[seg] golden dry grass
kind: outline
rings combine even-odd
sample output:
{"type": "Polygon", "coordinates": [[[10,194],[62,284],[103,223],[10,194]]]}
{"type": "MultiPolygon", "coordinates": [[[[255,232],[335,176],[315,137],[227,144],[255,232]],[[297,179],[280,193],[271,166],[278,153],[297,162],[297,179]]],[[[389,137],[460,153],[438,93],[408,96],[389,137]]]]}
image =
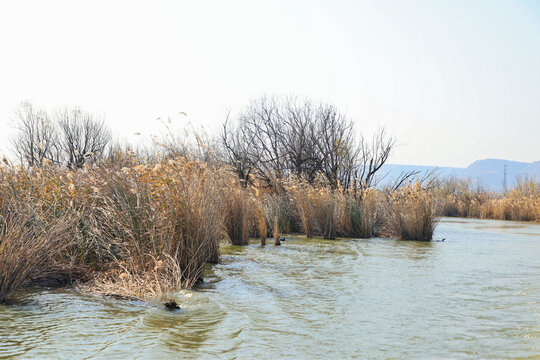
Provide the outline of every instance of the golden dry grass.
{"type": "MultiPolygon", "coordinates": [[[[17,181],[4,168],[0,168],[0,299],[0,303],[5,301],[11,293],[24,286],[50,279],[56,279],[61,282],[72,273],[74,269],[66,269],[61,259],[65,255],[68,245],[69,233],[78,220],[72,213],[61,217],[55,217],[56,209],[47,204],[33,198],[28,193],[28,184],[17,181]],[[29,205],[34,201],[34,206],[29,205]]],[[[27,177],[27,174],[23,173],[23,177],[27,177]]]]}
{"type": "MultiPolygon", "coordinates": [[[[0,204],[4,210],[1,244],[3,249],[0,272],[8,279],[13,278],[12,265],[7,259],[14,258],[31,272],[34,267],[23,261],[36,252],[46,254],[45,247],[64,249],[55,255],[55,261],[70,271],[84,266],[88,268],[94,284],[115,284],[120,292],[130,287],[123,286],[125,279],[113,278],[118,269],[127,269],[131,280],[149,293],[158,294],[172,287],[190,287],[201,278],[204,263],[219,261],[219,242],[225,238],[221,190],[232,176],[224,169],[210,169],[203,163],[177,159],[154,165],[140,165],[134,159],[129,166],[120,167],[110,164],[97,165],[75,172],[52,166],[46,166],[36,170],[26,170],[20,167],[6,166],[1,167],[0,204]],[[12,225],[27,221],[26,215],[19,215],[19,208],[29,208],[33,217],[39,219],[44,229],[50,229],[44,237],[34,228],[19,234],[12,225]],[[163,265],[155,271],[156,261],[163,265]],[[69,226],[60,224],[69,219],[69,226]],[[56,242],[62,240],[61,246],[56,242]]],[[[21,285],[33,277],[22,271],[23,281],[17,282],[21,285]]]]}
{"type": "Polygon", "coordinates": [[[253,211],[252,199],[247,190],[242,187],[237,179],[232,179],[230,186],[222,189],[224,217],[225,229],[230,242],[235,245],[247,245],[249,242],[249,213],[253,211]]]}
{"type": "Polygon", "coordinates": [[[438,220],[438,216],[439,212],[436,200],[431,192],[419,183],[408,184],[404,187],[396,191],[387,193],[384,232],[393,237],[403,240],[412,240],[427,241],[432,240],[435,227],[438,220]]]}
{"type": "Polygon", "coordinates": [[[385,235],[405,239],[429,240],[433,233],[436,218],[432,194],[419,185],[392,192],[369,189],[357,192],[332,187],[322,179],[313,184],[297,179],[284,179],[278,190],[257,184],[244,187],[226,166],[209,166],[207,162],[191,161],[183,157],[166,159],[154,164],[142,163],[132,156],[124,156],[119,163],[105,162],[87,166],[76,172],[47,164],[37,169],[26,169],[9,165],[0,166],[0,208],[2,212],[2,231],[0,237],[0,293],[2,302],[11,293],[37,279],[54,275],[76,282],[81,290],[93,293],[133,298],[161,297],[174,289],[191,287],[201,279],[204,264],[219,261],[219,243],[228,239],[232,244],[246,245],[250,236],[258,236],[265,245],[268,234],[272,234],[276,245],[280,245],[279,234],[293,232],[333,239],[337,236],[363,238],[385,235]],[[40,226],[24,227],[30,219],[39,219],[40,226]]]}
{"type": "Polygon", "coordinates": [[[540,221],[540,183],[529,179],[525,178],[523,179],[518,179],[516,186],[505,194],[501,194],[487,191],[481,188],[474,189],[471,185],[470,181],[464,180],[455,180],[444,182],[436,189],[438,198],[440,198],[442,205],[442,214],[446,216],[453,216],[475,218],[522,221],[540,221]]]}

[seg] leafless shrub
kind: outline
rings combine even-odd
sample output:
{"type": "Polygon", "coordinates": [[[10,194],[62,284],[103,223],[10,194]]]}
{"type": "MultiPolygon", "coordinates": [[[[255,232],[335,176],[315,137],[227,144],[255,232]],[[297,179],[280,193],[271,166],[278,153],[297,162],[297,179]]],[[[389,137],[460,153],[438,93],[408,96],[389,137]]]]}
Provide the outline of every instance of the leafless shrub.
{"type": "Polygon", "coordinates": [[[17,131],[11,141],[14,153],[20,162],[30,167],[40,167],[45,159],[55,163],[59,162],[60,153],[58,132],[56,126],[51,120],[46,111],[42,109],[37,109],[29,102],[26,101],[21,103],[19,107],[16,111],[15,127],[17,131]]]}
{"type": "Polygon", "coordinates": [[[17,132],[12,140],[14,152],[22,164],[32,167],[42,167],[45,160],[57,165],[63,164],[72,169],[81,169],[86,163],[90,164],[101,158],[111,139],[111,135],[103,119],[77,108],[59,110],[51,117],[44,109],[35,109],[30,102],[23,102],[16,111],[16,124],[17,132]]]}
{"type": "Polygon", "coordinates": [[[312,183],[322,174],[333,189],[341,188],[358,190],[376,185],[376,174],[387,160],[396,140],[387,136],[384,130],[379,131],[370,143],[355,134],[352,121],[340,112],[335,106],[326,104],[315,104],[308,100],[302,100],[296,97],[281,98],[273,97],[263,97],[251,102],[240,115],[237,122],[233,123],[227,118],[223,126],[221,137],[225,161],[231,165],[239,177],[246,185],[252,181],[252,175],[264,181],[269,186],[278,188],[283,180],[292,175],[312,183]]]}
{"type": "Polygon", "coordinates": [[[61,141],[62,157],[67,167],[71,169],[81,169],[86,163],[90,164],[101,157],[104,151],[111,140],[111,135],[109,130],[105,124],[104,119],[84,111],[79,108],[70,109],[66,108],[56,112],[56,118],[61,134],[61,141]]]}

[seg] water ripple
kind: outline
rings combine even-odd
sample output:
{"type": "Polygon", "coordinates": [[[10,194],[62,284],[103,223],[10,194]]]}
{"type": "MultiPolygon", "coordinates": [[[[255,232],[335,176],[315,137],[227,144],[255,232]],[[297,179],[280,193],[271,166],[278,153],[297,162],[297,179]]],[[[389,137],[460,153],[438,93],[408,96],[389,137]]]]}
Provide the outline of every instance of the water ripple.
{"type": "Polygon", "coordinates": [[[12,305],[0,306],[0,358],[114,359],[119,358],[155,359],[164,358],[278,358],[311,359],[346,358],[534,358],[540,355],[540,226],[486,221],[442,221],[435,236],[449,239],[443,243],[402,242],[382,239],[330,241],[299,238],[288,239],[281,247],[252,245],[224,249],[223,262],[208,269],[205,283],[199,290],[177,293],[183,312],[168,312],[160,307],[136,302],[124,302],[83,295],[73,291],[57,290],[29,291],[18,296],[12,305]]]}

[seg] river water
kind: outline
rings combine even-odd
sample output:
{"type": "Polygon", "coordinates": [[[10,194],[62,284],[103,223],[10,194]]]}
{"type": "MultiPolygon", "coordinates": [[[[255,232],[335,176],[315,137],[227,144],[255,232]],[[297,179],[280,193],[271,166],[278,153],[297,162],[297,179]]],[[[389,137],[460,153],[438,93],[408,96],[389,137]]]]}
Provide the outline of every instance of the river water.
{"type": "Polygon", "coordinates": [[[323,241],[298,238],[288,239],[281,247],[252,245],[245,247],[228,246],[223,248],[223,263],[207,268],[205,282],[199,290],[181,292],[174,295],[184,311],[170,312],[157,305],[104,299],[78,293],[72,290],[36,290],[19,294],[12,305],[0,305],[0,358],[117,359],[222,358],[227,359],[272,358],[319,359],[364,358],[404,359],[441,358],[507,358],[540,359],[540,225],[511,222],[453,219],[445,218],[437,227],[435,238],[447,238],[444,242],[408,242],[383,239],[323,241]]]}

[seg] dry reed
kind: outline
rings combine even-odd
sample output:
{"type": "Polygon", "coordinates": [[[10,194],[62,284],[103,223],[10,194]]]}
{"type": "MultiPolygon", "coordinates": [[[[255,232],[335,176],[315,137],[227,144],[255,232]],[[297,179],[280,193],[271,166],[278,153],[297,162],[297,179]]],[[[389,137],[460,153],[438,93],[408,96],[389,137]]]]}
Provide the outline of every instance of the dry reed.
{"type": "Polygon", "coordinates": [[[386,222],[384,231],[385,233],[402,240],[414,240],[427,241],[432,240],[435,227],[438,220],[438,208],[432,194],[418,182],[412,185],[408,184],[399,190],[388,193],[387,197],[385,218],[386,222]]]}
{"type": "Polygon", "coordinates": [[[442,206],[442,215],[473,218],[479,218],[503,220],[526,221],[540,221],[540,183],[528,178],[519,178],[514,188],[504,194],[488,191],[479,186],[473,187],[470,180],[451,179],[443,182],[436,188],[436,196],[441,200],[442,206]]]}
{"type": "MultiPolygon", "coordinates": [[[[77,275],[74,280],[86,281],[89,274],[94,278],[89,284],[117,286],[118,292],[126,292],[125,279],[113,276],[121,269],[127,269],[133,284],[138,283],[150,293],[157,294],[173,287],[191,287],[201,278],[204,263],[219,261],[219,242],[225,238],[221,191],[230,175],[225,169],[209,169],[206,164],[179,159],[155,165],[140,165],[133,159],[131,166],[121,168],[110,163],[92,166],[76,172],[52,166],[46,166],[37,170],[28,170],[18,167],[6,166],[1,169],[0,202],[6,213],[2,233],[3,255],[16,259],[28,257],[28,251],[36,251],[46,254],[45,247],[64,249],[51,264],[61,265],[77,275]],[[17,213],[17,208],[28,207],[43,224],[43,229],[57,229],[44,235],[35,230],[18,234],[10,224],[21,220],[11,220],[17,213]],[[84,276],[72,269],[89,268],[84,276]],[[69,220],[70,226],[60,226],[60,222],[69,220]],[[162,264],[158,272],[155,268],[155,262],[162,264]],[[12,188],[17,190],[17,196],[11,196],[12,188]],[[58,229],[63,229],[63,234],[59,237],[58,229]]],[[[13,276],[8,260],[2,260],[1,271],[8,284],[13,276]]],[[[43,271],[42,278],[46,276],[47,269],[41,260],[39,264],[43,271]]],[[[31,271],[36,267],[31,264],[20,262],[31,271]]],[[[23,272],[24,282],[33,277],[23,272]]]]}
{"type": "MultiPolygon", "coordinates": [[[[192,161],[182,157],[165,159],[153,164],[144,164],[131,155],[125,154],[119,163],[104,162],[85,167],[76,172],[47,164],[38,169],[26,169],[9,165],[0,167],[0,205],[2,220],[0,239],[0,301],[5,300],[13,291],[38,279],[47,279],[55,271],[79,283],[81,290],[99,294],[141,298],[159,297],[174,289],[191,287],[201,279],[204,264],[219,261],[219,242],[228,239],[232,244],[247,245],[250,236],[258,236],[263,246],[269,233],[273,234],[275,246],[280,244],[280,234],[295,232],[332,239],[338,236],[366,238],[383,235],[403,239],[428,240],[432,238],[437,216],[434,195],[442,196],[441,189],[434,193],[418,185],[387,192],[371,189],[355,192],[332,187],[322,179],[312,183],[296,179],[284,180],[278,189],[266,187],[256,182],[244,187],[227,167],[209,166],[206,162],[192,161]],[[31,219],[34,224],[37,218],[40,225],[25,226],[31,219]]],[[[498,199],[489,210],[491,216],[524,217],[524,213],[540,213],[537,200],[515,208],[513,200],[498,199]]],[[[538,196],[537,187],[524,187],[507,199],[538,196]]],[[[473,213],[473,207],[470,201],[467,212],[473,213]]]]}

